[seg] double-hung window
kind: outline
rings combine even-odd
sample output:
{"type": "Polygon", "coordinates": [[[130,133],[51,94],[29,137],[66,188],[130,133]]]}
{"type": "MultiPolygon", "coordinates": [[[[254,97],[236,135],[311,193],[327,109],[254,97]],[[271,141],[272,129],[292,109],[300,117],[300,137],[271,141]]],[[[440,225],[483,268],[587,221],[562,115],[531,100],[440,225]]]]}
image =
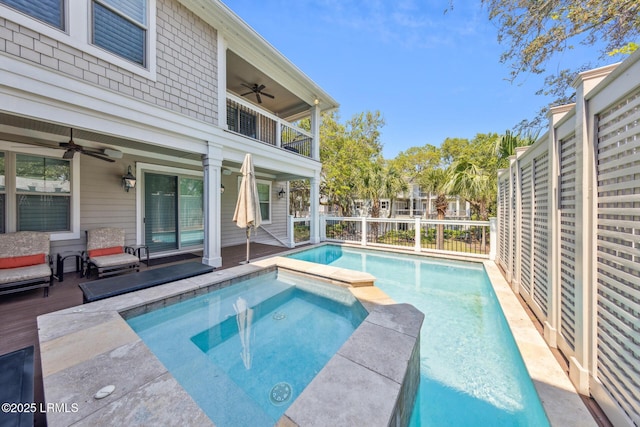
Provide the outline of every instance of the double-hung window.
{"type": "Polygon", "coordinates": [[[16,231],[39,231],[58,232],[71,230],[71,165],[69,160],[26,154],[16,154],[15,169],[16,215],[16,231]]]}
{"type": "Polygon", "coordinates": [[[147,23],[147,0],[92,0],[92,20],[93,38],[92,43],[127,60],[146,67],[147,23]]]}
{"type": "Polygon", "coordinates": [[[9,142],[0,141],[0,233],[19,231],[42,231],[51,233],[51,240],[61,240],[76,239],[80,237],[80,231],[79,156],[72,159],[59,158],[58,150],[30,147],[26,150],[14,151],[9,142]]]}
{"type": "Polygon", "coordinates": [[[0,3],[4,4],[18,11],[41,21],[47,24],[64,31],[65,30],[64,7],[65,0],[41,0],[37,1],[33,0],[0,0],[0,3]]]}

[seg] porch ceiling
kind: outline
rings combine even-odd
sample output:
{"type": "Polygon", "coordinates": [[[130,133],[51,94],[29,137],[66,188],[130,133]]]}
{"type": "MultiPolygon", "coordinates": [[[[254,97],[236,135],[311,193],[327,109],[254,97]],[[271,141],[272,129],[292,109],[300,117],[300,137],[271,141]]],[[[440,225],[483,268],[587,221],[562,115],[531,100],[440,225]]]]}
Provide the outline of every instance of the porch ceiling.
{"type": "MultiPolygon", "coordinates": [[[[59,142],[68,142],[70,134],[70,126],[62,124],[37,120],[25,117],[12,115],[0,112],[0,140],[50,148],[59,148],[59,142]]],[[[197,153],[192,153],[148,144],[136,141],[79,128],[73,127],[73,138],[75,142],[85,147],[89,147],[96,150],[111,149],[127,152],[151,153],[158,155],[201,162],[201,155],[197,153]]]]}
{"type": "Polygon", "coordinates": [[[227,52],[227,89],[239,96],[250,91],[245,85],[252,86],[255,84],[265,86],[263,91],[274,96],[274,99],[264,96],[261,97],[262,101],[259,105],[255,95],[251,93],[242,98],[272,112],[283,119],[288,120],[310,110],[311,106],[278,83],[263,72],[246,61],[229,49],[227,52]]]}

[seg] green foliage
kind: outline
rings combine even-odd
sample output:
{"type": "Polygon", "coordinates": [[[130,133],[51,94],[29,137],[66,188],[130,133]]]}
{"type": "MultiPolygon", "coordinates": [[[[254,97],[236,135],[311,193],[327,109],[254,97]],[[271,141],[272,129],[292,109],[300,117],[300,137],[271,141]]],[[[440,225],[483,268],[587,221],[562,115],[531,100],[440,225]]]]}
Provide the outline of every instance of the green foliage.
{"type": "MultiPolygon", "coordinates": [[[[591,60],[570,69],[560,69],[546,76],[544,84],[537,94],[553,97],[552,105],[564,105],[575,101],[575,91],[571,84],[579,72],[596,67],[592,62],[612,55],[629,54],[637,49],[640,35],[640,2],[636,0],[583,0],[523,1],[499,0],[481,0],[489,12],[489,17],[498,27],[498,41],[506,45],[500,61],[510,64],[510,80],[514,81],[518,76],[529,73],[538,74],[546,73],[548,65],[552,58],[574,48],[576,44],[591,46],[599,42],[603,46],[598,53],[594,49],[594,56],[591,60]]],[[[541,129],[549,109],[545,105],[532,120],[525,119],[516,126],[516,130],[541,129]]]]}
{"type": "Polygon", "coordinates": [[[322,162],[322,175],[321,192],[329,198],[329,202],[339,206],[343,215],[350,215],[351,207],[357,195],[357,189],[364,172],[377,162],[381,155],[382,145],[380,141],[380,130],[384,125],[384,120],[379,112],[369,112],[356,115],[344,124],[339,123],[339,114],[335,111],[330,114],[324,115],[320,131],[321,144],[320,151],[320,158],[322,162]]]}

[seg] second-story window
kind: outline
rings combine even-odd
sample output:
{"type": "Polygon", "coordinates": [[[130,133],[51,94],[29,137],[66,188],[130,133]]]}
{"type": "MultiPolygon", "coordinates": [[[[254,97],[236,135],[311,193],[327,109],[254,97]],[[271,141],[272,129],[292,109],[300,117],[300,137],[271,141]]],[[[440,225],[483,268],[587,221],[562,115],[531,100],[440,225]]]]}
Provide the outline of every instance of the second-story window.
{"type": "Polygon", "coordinates": [[[93,0],[92,10],[93,44],[139,65],[146,66],[147,20],[147,0],[93,0]]]}
{"type": "Polygon", "coordinates": [[[64,18],[64,0],[42,0],[38,1],[30,0],[0,0],[0,3],[4,4],[10,7],[45,23],[65,31],[64,18]]]}

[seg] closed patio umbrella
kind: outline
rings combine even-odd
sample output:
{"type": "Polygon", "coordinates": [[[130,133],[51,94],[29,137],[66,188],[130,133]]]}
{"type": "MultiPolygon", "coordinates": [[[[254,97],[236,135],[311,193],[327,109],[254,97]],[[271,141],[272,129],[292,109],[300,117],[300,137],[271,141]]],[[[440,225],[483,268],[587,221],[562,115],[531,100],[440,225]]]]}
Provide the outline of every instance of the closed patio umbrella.
{"type": "Polygon", "coordinates": [[[256,228],[260,226],[261,222],[261,216],[257,186],[251,154],[246,153],[241,169],[242,177],[239,193],[233,220],[239,228],[246,228],[246,242],[247,246],[246,261],[248,264],[250,257],[250,236],[251,228],[256,228]]]}

